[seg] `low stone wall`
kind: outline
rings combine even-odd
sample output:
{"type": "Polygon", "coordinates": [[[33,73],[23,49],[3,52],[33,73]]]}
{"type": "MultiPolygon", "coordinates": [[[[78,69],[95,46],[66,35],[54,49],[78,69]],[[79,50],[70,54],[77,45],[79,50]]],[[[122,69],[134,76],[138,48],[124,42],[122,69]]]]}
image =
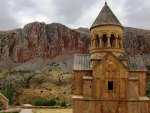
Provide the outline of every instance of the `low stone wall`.
{"type": "Polygon", "coordinates": [[[62,109],[62,107],[58,106],[23,106],[20,108],[27,109],[62,109]]]}

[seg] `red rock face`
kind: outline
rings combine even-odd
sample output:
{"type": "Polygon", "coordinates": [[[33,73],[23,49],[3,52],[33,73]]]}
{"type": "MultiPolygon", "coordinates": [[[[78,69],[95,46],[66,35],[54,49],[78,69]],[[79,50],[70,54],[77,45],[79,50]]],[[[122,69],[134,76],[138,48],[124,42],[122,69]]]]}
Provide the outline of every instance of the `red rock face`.
{"type": "Polygon", "coordinates": [[[33,23],[27,24],[23,29],[19,29],[5,32],[1,32],[0,37],[1,40],[0,41],[1,46],[0,51],[1,60],[4,59],[10,58],[15,61],[18,62],[24,62],[33,58],[38,57],[48,58],[49,59],[62,54],[73,54],[79,52],[84,53],[88,52],[88,49],[87,49],[89,42],[89,35],[87,36],[81,36],[81,33],[78,32],[70,29],[63,25],[55,23],[47,25],[44,23],[35,22],[33,23]],[[82,38],[84,38],[88,40],[82,40],[82,38]]]}
{"type": "Polygon", "coordinates": [[[126,54],[135,55],[135,54],[139,54],[143,55],[148,54],[150,53],[150,44],[149,46],[150,40],[150,30],[145,30],[141,29],[131,28],[126,27],[125,29],[124,27],[124,36],[123,40],[124,38],[123,44],[124,42],[124,47],[126,54]]]}
{"type": "MultiPolygon", "coordinates": [[[[74,30],[71,29],[63,25],[55,23],[49,24],[48,24],[36,22],[25,25],[23,29],[17,29],[9,31],[1,32],[0,33],[0,60],[11,58],[13,61],[18,62],[24,62],[36,57],[41,57],[46,59],[50,59],[55,57],[59,55],[65,54],[84,53],[88,53],[89,51],[89,47],[90,39],[89,30],[85,28],[81,28],[74,30]]],[[[132,28],[125,27],[124,30],[124,47],[126,54],[134,55],[137,54],[145,54],[143,55],[150,53],[150,44],[149,46],[150,40],[150,31],[132,28]]]]}

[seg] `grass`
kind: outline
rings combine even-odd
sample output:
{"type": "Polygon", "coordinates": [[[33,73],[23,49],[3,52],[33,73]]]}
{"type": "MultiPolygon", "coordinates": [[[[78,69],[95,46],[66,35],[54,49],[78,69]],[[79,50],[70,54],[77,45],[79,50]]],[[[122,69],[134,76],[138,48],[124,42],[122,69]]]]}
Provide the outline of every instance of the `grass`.
{"type": "Polygon", "coordinates": [[[31,112],[36,113],[72,113],[72,109],[35,109],[31,112]]]}
{"type": "Polygon", "coordinates": [[[16,111],[14,112],[0,112],[3,113],[20,113],[16,111]]]}

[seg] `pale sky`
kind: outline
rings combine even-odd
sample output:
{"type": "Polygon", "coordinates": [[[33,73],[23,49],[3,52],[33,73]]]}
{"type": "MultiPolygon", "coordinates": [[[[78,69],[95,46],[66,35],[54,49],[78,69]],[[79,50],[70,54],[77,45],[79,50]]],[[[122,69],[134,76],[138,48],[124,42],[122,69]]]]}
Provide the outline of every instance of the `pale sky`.
{"type": "MultiPolygon", "coordinates": [[[[53,23],[54,22],[63,24],[69,27],[74,29],[80,27],[85,27],[90,28],[95,19],[104,5],[105,4],[105,0],[0,0],[0,30],[5,30],[17,28],[21,28],[28,23],[36,21],[43,22],[47,24],[53,23]]],[[[107,0],[107,2],[109,6],[120,21],[121,22],[123,26],[127,26],[146,29],[150,29],[150,0],[107,0]]]]}

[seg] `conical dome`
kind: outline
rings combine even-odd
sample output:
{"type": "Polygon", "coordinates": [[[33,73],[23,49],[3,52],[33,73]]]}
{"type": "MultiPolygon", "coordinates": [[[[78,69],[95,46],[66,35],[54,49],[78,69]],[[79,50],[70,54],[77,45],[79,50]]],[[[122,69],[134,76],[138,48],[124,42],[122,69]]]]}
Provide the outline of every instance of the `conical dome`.
{"type": "Polygon", "coordinates": [[[101,11],[92,25],[91,28],[102,25],[108,25],[106,24],[111,25],[117,25],[122,26],[118,19],[117,18],[111,10],[107,4],[106,2],[105,4],[101,11]]]}

